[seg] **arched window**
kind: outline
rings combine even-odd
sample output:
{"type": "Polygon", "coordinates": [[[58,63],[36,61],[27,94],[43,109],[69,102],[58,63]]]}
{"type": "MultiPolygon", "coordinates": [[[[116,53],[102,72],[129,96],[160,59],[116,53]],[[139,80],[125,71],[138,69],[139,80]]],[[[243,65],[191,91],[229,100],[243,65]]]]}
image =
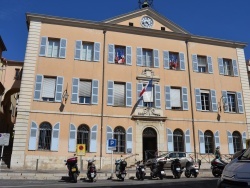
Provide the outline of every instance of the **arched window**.
{"type": "Polygon", "coordinates": [[[184,152],[184,141],[183,134],[182,130],[178,129],[176,129],[176,131],[175,129],[173,133],[174,145],[174,151],[184,152]]]}
{"type": "Polygon", "coordinates": [[[234,152],[237,152],[242,150],[242,140],[241,142],[242,138],[241,140],[241,135],[238,131],[234,131],[232,135],[233,138],[234,152]]]}
{"type": "Polygon", "coordinates": [[[89,151],[89,134],[90,136],[89,132],[90,134],[89,127],[87,125],[83,124],[79,126],[77,132],[77,144],[85,144],[86,151],[89,151]]]}
{"type": "Polygon", "coordinates": [[[214,153],[214,137],[212,132],[208,130],[207,131],[206,130],[204,134],[205,144],[205,153],[214,153]]]}
{"type": "Polygon", "coordinates": [[[40,125],[39,130],[39,138],[38,149],[41,150],[50,150],[51,146],[51,141],[52,127],[48,122],[44,122],[40,125]]]}
{"type": "Polygon", "coordinates": [[[126,141],[125,139],[126,133],[124,128],[120,126],[119,126],[115,128],[114,131],[114,139],[116,139],[117,143],[116,151],[115,149],[114,152],[123,152],[124,154],[125,150],[125,141],[126,141]]]}

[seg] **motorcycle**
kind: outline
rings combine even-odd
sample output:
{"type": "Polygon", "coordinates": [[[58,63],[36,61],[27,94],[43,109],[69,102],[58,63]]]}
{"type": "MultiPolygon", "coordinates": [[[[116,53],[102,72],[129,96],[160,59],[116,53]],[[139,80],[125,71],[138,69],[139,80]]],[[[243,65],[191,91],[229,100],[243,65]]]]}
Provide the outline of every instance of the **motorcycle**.
{"type": "Polygon", "coordinates": [[[186,166],[185,175],[188,179],[189,178],[192,176],[196,178],[198,176],[199,172],[199,165],[198,163],[194,163],[193,159],[192,159],[186,163],[186,166]]]}
{"type": "Polygon", "coordinates": [[[87,160],[88,164],[87,169],[87,176],[90,181],[93,182],[95,177],[96,177],[96,168],[94,162],[96,161],[93,159],[89,159],[91,160],[87,160]]]}
{"type": "Polygon", "coordinates": [[[137,164],[136,169],[136,176],[138,180],[144,180],[146,174],[145,171],[145,167],[143,163],[142,165],[142,161],[138,161],[137,163],[136,161],[136,166],[137,164]]]}
{"type": "Polygon", "coordinates": [[[127,172],[126,174],[126,169],[125,169],[127,165],[127,162],[123,159],[119,159],[115,161],[116,169],[115,167],[116,171],[116,177],[123,181],[124,181],[124,177],[125,179],[127,172]]]}
{"type": "Polygon", "coordinates": [[[212,173],[214,177],[220,177],[225,167],[228,163],[225,162],[219,159],[220,158],[216,158],[211,161],[211,165],[212,173]]]}
{"type": "Polygon", "coordinates": [[[151,173],[150,171],[151,178],[154,178],[158,177],[162,180],[163,179],[163,175],[165,175],[165,172],[163,168],[165,163],[166,163],[166,160],[162,159],[157,160],[159,161],[155,160],[153,161],[150,167],[151,173]]]}
{"type": "Polygon", "coordinates": [[[183,171],[182,167],[181,169],[181,164],[179,159],[174,159],[171,164],[171,170],[173,174],[174,178],[179,179],[180,178],[183,171]]]}
{"type": "Polygon", "coordinates": [[[68,170],[68,174],[71,180],[73,180],[74,183],[77,183],[77,177],[79,176],[80,172],[78,169],[77,161],[77,157],[74,157],[70,158],[66,159],[68,160],[64,160],[66,167],[67,165],[68,170]]]}

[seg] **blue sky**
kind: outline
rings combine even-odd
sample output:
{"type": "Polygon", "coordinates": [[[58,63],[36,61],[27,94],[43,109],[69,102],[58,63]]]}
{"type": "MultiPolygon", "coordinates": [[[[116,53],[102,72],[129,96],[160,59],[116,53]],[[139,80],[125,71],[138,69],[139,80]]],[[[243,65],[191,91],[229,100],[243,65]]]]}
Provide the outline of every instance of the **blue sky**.
{"type": "MultiPolygon", "coordinates": [[[[3,52],[3,57],[12,60],[23,61],[24,59],[28,32],[26,22],[25,13],[29,12],[34,13],[81,19],[85,20],[100,21],[119,15],[127,13],[138,9],[138,0],[98,0],[94,1],[84,0],[72,0],[68,1],[64,0],[0,0],[0,34],[7,48],[7,52],[3,52]]],[[[154,0],[153,7],[157,12],[171,20],[191,33],[197,35],[236,41],[245,42],[250,45],[250,13],[249,9],[250,5],[250,0],[242,0],[238,1],[234,0],[154,0]]],[[[250,48],[248,45],[245,49],[245,53],[246,59],[250,59],[250,48]]]]}

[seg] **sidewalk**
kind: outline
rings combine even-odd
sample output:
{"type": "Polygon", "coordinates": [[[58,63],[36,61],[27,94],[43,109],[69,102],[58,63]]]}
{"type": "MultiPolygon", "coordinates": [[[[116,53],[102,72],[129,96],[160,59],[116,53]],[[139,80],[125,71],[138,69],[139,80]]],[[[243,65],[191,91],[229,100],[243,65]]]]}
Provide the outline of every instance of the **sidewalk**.
{"type": "MultiPolygon", "coordinates": [[[[67,180],[68,178],[67,169],[64,170],[66,171],[44,171],[24,170],[18,170],[4,169],[0,171],[0,179],[14,179],[35,180],[67,180]]],[[[96,179],[103,180],[109,179],[111,176],[111,170],[109,171],[99,171],[98,170],[96,179]]],[[[199,173],[198,177],[213,177],[211,170],[205,169],[200,169],[200,173],[199,173]]],[[[135,178],[135,169],[128,169],[127,171],[127,175],[125,179],[131,179],[135,178]]],[[[78,178],[79,179],[86,179],[86,170],[83,170],[80,174],[78,178]]],[[[170,178],[171,176],[172,178],[172,172],[169,170],[165,170],[166,176],[170,178]]],[[[146,178],[150,176],[150,170],[146,168],[146,178]]],[[[116,176],[114,172],[112,177],[116,178],[116,176]]],[[[182,177],[186,178],[183,172],[182,177]]]]}

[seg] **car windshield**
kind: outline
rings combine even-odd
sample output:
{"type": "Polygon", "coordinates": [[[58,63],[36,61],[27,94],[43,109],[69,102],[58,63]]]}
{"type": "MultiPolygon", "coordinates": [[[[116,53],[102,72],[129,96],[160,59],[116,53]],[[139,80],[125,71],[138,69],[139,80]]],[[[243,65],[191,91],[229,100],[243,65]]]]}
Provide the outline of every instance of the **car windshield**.
{"type": "Polygon", "coordinates": [[[250,160],[250,146],[244,153],[240,159],[241,160],[250,160]]]}

